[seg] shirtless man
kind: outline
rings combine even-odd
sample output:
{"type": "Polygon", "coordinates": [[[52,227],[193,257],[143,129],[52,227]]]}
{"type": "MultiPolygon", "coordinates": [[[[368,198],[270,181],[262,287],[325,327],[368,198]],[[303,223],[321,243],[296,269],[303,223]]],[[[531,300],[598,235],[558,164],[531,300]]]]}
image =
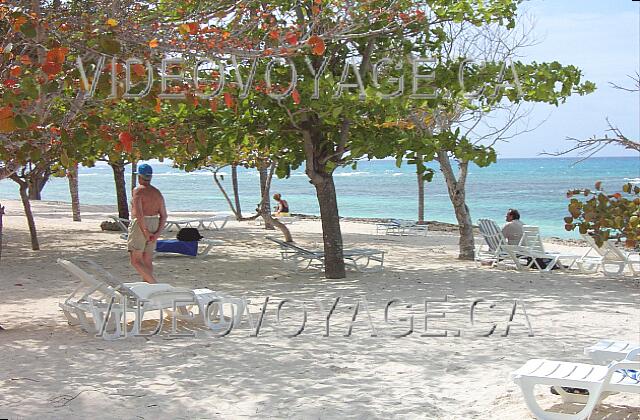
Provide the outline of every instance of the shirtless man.
{"type": "Polygon", "coordinates": [[[132,221],[129,227],[128,242],[128,249],[130,253],[130,260],[132,265],[142,277],[145,282],[156,283],[153,273],[152,259],[158,237],[164,228],[167,219],[167,215],[163,196],[157,188],[151,186],[152,170],[151,166],[147,164],[141,164],[137,171],[139,185],[133,190],[132,199],[132,221]]]}

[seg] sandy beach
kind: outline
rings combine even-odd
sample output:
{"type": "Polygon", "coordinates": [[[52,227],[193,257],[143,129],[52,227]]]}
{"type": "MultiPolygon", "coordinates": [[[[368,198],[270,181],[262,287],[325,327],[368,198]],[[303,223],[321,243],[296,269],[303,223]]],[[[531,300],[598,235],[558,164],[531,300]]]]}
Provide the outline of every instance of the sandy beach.
{"type": "MultiPolygon", "coordinates": [[[[59,258],[88,257],[126,281],[140,281],[128,262],[126,245],[117,232],[100,231],[99,224],[116,211],[110,206],[83,206],[81,222],[72,222],[68,203],[33,202],[42,251],[30,251],[28,229],[19,201],[2,201],[6,208],[0,278],[0,343],[2,358],[0,366],[0,418],[78,419],[143,418],[304,418],[532,419],[519,389],[508,375],[532,357],[589,363],[582,350],[600,339],[640,340],[640,280],[629,275],[617,278],[566,272],[538,273],[496,269],[457,260],[457,234],[433,229],[427,236],[378,236],[373,223],[345,221],[341,224],[346,248],[377,248],[385,251],[385,271],[378,273],[349,272],[346,279],[328,281],[319,274],[291,274],[284,269],[277,246],[264,238],[269,233],[253,222],[229,222],[222,231],[204,231],[206,237],[226,241],[207,257],[157,256],[154,265],[159,281],[190,288],[205,288],[248,299],[250,312],[256,316],[269,296],[264,323],[256,338],[245,321],[224,338],[205,328],[195,328],[195,338],[173,337],[167,327],[156,336],[105,341],[68,325],[58,306],[80,282],[54,263],[59,258]],[[428,334],[448,330],[448,337],[425,337],[424,300],[441,300],[448,294],[448,303],[429,303],[429,313],[446,312],[445,319],[428,319],[428,334]],[[520,305],[508,336],[503,335],[515,299],[524,304],[534,336],[530,337],[520,305]],[[350,336],[346,336],[355,306],[365,298],[376,334],[375,338],[363,310],[358,314],[350,336]],[[300,326],[303,302],[309,316],[304,331],[295,338],[285,337],[300,326]],[[330,320],[330,334],[326,337],[325,314],[338,296],[340,300],[330,320]],[[280,328],[276,324],[276,308],[283,299],[295,300],[284,308],[280,328]],[[394,298],[401,302],[390,307],[389,323],[384,323],[385,303],[394,298]],[[476,308],[474,325],[469,324],[471,304],[477,299],[484,299],[476,308]],[[395,338],[408,328],[407,317],[414,316],[414,333],[395,338]],[[495,324],[495,334],[483,336],[495,324]]],[[[640,395],[613,395],[595,410],[591,419],[640,419],[640,395]]],[[[322,244],[321,226],[318,220],[300,220],[289,226],[296,242],[314,249],[322,244]]],[[[539,397],[546,407],[567,408],[545,387],[539,387],[539,397]]],[[[548,241],[549,249],[584,253],[587,248],[548,241]]],[[[203,214],[170,212],[170,219],[192,218],[203,214]]]]}

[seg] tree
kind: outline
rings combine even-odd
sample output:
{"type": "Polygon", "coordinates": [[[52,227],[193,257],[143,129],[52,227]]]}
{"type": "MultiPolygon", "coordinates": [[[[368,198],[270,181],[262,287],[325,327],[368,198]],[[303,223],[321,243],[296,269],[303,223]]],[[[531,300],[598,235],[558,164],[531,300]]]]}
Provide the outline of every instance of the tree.
{"type": "Polygon", "coordinates": [[[602,189],[601,182],[596,182],[594,191],[587,189],[569,190],[566,196],[571,199],[568,208],[570,216],[565,217],[565,230],[571,231],[577,228],[581,234],[592,234],[597,245],[601,246],[607,240],[616,236],[626,238],[625,245],[630,248],[637,246],[640,241],[640,186],[635,186],[629,183],[622,186],[622,193],[618,192],[609,195],[602,189]]]}

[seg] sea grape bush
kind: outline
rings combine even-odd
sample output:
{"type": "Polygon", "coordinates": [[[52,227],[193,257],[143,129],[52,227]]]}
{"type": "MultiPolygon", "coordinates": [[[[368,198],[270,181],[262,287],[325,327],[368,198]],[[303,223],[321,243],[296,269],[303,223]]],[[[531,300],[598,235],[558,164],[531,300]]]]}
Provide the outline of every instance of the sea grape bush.
{"type": "Polygon", "coordinates": [[[594,191],[587,189],[579,189],[567,191],[567,198],[571,198],[568,207],[570,215],[564,218],[566,231],[571,231],[577,228],[581,234],[591,233],[596,243],[599,247],[612,236],[620,236],[626,238],[625,246],[632,248],[637,246],[640,242],[640,186],[635,186],[629,183],[622,186],[622,192],[616,192],[612,194],[608,194],[602,189],[601,182],[596,182],[594,191]]]}

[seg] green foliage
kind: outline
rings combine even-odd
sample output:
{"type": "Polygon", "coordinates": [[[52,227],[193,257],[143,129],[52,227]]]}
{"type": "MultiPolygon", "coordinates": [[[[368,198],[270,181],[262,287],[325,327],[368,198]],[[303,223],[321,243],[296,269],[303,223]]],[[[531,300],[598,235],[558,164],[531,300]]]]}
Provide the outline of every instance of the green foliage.
{"type": "Polygon", "coordinates": [[[566,196],[571,199],[568,208],[570,215],[564,218],[566,230],[571,231],[577,228],[581,234],[592,233],[596,243],[600,246],[613,235],[620,235],[626,238],[626,246],[635,247],[640,241],[640,187],[628,183],[622,186],[622,192],[608,194],[601,189],[601,183],[599,182],[595,184],[595,190],[585,189],[569,190],[566,196]]]}

